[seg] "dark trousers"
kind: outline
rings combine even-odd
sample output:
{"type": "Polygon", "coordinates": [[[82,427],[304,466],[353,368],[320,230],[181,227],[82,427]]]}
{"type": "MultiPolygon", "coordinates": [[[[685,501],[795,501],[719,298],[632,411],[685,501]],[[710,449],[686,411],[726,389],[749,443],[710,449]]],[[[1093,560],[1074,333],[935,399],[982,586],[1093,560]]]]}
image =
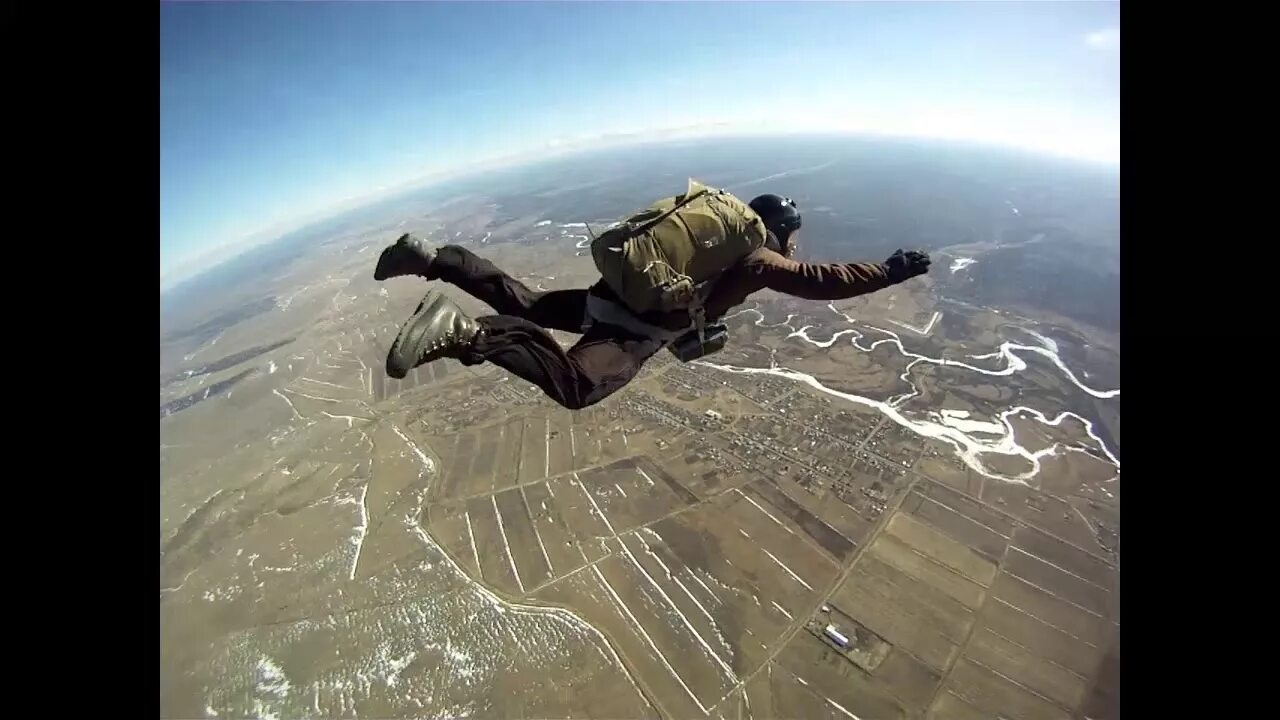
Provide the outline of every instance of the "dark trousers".
{"type": "Polygon", "coordinates": [[[581,409],[598,402],[623,387],[636,375],[646,360],[662,348],[662,341],[639,336],[613,325],[595,323],[567,352],[544,329],[553,329],[580,334],[585,316],[587,289],[535,291],[498,269],[494,264],[461,247],[450,245],[439,248],[432,267],[436,276],[491,306],[499,314],[476,318],[483,330],[461,362],[469,365],[490,361],[542,389],[551,398],[568,409],[581,409]]]}

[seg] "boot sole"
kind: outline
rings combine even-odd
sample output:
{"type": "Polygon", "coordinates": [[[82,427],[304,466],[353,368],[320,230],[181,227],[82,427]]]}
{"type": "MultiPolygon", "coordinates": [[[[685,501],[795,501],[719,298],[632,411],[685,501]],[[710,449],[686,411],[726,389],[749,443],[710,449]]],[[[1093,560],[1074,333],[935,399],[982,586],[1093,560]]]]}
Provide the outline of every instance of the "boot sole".
{"type": "Polygon", "coordinates": [[[427,272],[422,274],[407,271],[401,272],[394,269],[397,265],[402,265],[418,257],[414,251],[399,240],[397,242],[387,247],[381,252],[375,267],[374,280],[380,282],[393,277],[416,275],[429,280],[433,279],[430,272],[431,261],[434,260],[434,251],[428,259],[427,272]]]}
{"type": "Polygon", "coordinates": [[[375,281],[383,281],[393,276],[387,268],[394,262],[393,256],[396,246],[385,247],[380,255],[375,268],[374,277],[375,281]]]}
{"type": "MultiPolygon", "coordinates": [[[[447,296],[435,290],[430,290],[424,297],[415,311],[402,327],[388,354],[386,362],[386,374],[392,378],[401,379],[407,375],[409,371],[418,365],[418,354],[413,350],[421,346],[422,338],[430,325],[423,320],[430,317],[443,301],[447,301],[447,296]]],[[[436,358],[428,357],[422,363],[429,362],[436,358]]]]}

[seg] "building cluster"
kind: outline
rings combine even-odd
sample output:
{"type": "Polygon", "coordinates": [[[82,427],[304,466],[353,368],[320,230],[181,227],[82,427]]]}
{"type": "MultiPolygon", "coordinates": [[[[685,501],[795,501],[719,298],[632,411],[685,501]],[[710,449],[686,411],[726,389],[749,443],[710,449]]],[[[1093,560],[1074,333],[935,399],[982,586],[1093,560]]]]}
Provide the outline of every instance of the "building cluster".
{"type": "Polygon", "coordinates": [[[620,399],[619,405],[622,411],[632,416],[638,416],[665,427],[674,428],[688,428],[707,427],[706,417],[644,392],[633,392],[620,399]]]}
{"type": "Polygon", "coordinates": [[[786,396],[796,391],[796,382],[768,375],[744,375],[699,368],[689,371],[701,375],[707,382],[732,389],[761,405],[784,415],[792,413],[788,406],[779,402],[786,396]]]}
{"type": "Polygon", "coordinates": [[[866,443],[863,449],[873,456],[869,462],[874,461],[876,467],[882,466],[896,468],[901,472],[911,467],[921,455],[923,442],[920,437],[908,430],[894,423],[886,422],[866,443]]]}
{"type": "Polygon", "coordinates": [[[506,417],[501,408],[505,407],[490,393],[471,393],[465,384],[448,393],[424,398],[424,404],[415,407],[409,421],[410,427],[429,435],[448,435],[493,422],[495,418],[506,417]]]}
{"type": "Polygon", "coordinates": [[[662,375],[665,380],[672,382],[708,395],[713,395],[723,387],[719,377],[725,373],[709,370],[688,365],[676,363],[670,366],[662,375]]]}

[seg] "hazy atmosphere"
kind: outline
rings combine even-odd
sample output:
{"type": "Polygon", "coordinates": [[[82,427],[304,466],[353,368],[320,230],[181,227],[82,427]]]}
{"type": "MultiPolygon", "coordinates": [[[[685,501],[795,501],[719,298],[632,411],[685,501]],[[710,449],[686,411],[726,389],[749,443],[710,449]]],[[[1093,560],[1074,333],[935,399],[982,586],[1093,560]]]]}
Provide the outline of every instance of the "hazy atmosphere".
{"type": "Polygon", "coordinates": [[[638,3],[623,2],[407,3],[161,3],[161,288],[189,276],[210,260],[282,233],[304,220],[432,175],[462,172],[481,161],[542,156],[568,145],[591,146],[615,134],[852,131],[973,139],[1119,163],[1119,3],[1003,3],[638,3]]]}

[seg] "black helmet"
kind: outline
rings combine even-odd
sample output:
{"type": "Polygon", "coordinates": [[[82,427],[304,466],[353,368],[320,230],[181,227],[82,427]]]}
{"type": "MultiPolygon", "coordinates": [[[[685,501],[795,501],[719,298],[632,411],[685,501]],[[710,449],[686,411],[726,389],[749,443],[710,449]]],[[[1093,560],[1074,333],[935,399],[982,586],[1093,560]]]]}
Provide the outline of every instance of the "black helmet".
{"type": "Polygon", "coordinates": [[[788,198],[773,194],[764,194],[750,200],[749,207],[759,215],[764,222],[767,229],[775,234],[779,239],[784,241],[793,232],[801,227],[801,216],[797,209],[794,201],[788,198]]]}

